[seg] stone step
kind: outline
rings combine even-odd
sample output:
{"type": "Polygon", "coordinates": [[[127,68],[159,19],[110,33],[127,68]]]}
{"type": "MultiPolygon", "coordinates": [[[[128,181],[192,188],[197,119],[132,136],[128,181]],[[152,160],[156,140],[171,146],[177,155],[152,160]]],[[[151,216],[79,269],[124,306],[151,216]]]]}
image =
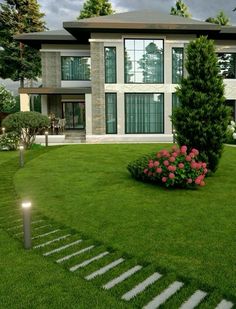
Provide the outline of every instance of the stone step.
{"type": "Polygon", "coordinates": [[[60,241],[70,236],[71,236],[71,234],[67,234],[65,235],[64,235],[55,239],[53,239],[44,243],[34,246],[33,248],[36,249],[44,247],[53,243],[56,242],[60,241]]]}
{"type": "Polygon", "coordinates": [[[132,289],[126,293],[121,297],[122,299],[128,301],[142,292],[149,286],[153,284],[162,277],[162,275],[156,272],[150,276],[145,280],[137,285],[132,289]]]}
{"type": "Polygon", "coordinates": [[[207,293],[203,291],[199,290],[197,290],[187,301],[183,303],[179,309],[192,309],[199,305],[203,299],[207,296],[207,293]]]}
{"type": "Polygon", "coordinates": [[[224,299],[217,305],[218,306],[214,309],[229,309],[233,308],[234,304],[231,302],[224,299]]]}
{"type": "Polygon", "coordinates": [[[73,272],[80,268],[85,267],[91,263],[97,260],[101,259],[105,256],[109,254],[109,253],[110,252],[107,251],[103,252],[100,254],[90,259],[86,260],[79,264],[75,265],[69,269],[71,270],[69,271],[73,272]]]}
{"type": "Polygon", "coordinates": [[[48,252],[44,253],[43,256],[48,256],[50,255],[61,251],[72,246],[82,242],[82,239],[80,239],[78,240],[73,242],[66,245],[60,247],[48,252]]]}
{"type": "Polygon", "coordinates": [[[73,257],[81,254],[88,251],[93,249],[96,246],[92,245],[91,246],[84,248],[69,255],[63,257],[55,261],[58,263],[61,263],[73,257]]]}
{"type": "Polygon", "coordinates": [[[162,293],[158,295],[154,298],[146,305],[142,308],[145,309],[154,309],[158,308],[163,304],[179,290],[181,289],[184,284],[182,282],[176,281],[175,281],[165,289],[162,293]]]}

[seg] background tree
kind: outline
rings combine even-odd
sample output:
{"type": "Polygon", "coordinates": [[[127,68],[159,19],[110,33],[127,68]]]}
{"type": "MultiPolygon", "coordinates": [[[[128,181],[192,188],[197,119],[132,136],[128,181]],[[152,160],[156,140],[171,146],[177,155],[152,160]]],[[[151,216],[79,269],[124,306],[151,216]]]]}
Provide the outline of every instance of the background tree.
{"type": "Polygon", "coordinates": [[[12,93],[6,89],[3,85],[0,85],[0,112],[11,112],[14,108],[16,104],[16,101],[12,93]]]}
{"type": "Polygon", "coordinates": [[[192,16],[189,11],[188,6],[181,0],[177,0],[175,6],[176,7],[171,7],[171,11],[170,14],[172,15],[183,16],[181,17],[191,18],[192,16]]]}
{"type": "Polygon", "coordinates": [[[39,51],[31,47],[22,44],[14,40],[14,36],[23,33],[45,31],[45,23],[43,20],[44,14],[40,12],[40,7],[36,0],[6,0],[0,4],[0,44],[1,48],[0,55],[0,77],[4,79],[9,78],[15,81],[20,81],[20,86],[24,87],[24,79],[35,79],[40,75],[41,71],[40,56],[39,51]]]}
{"type": "Polygon", "coordinates": [[[113,14],[114,12],[112,8],[112,4],[107,0],[86,0],[81,11],[79,17],[76,19],[81,19],[99,16],[103,16],[113,14]]]}
{"type": "Polygon", "coordinates": [[[211,171],[215,172],[222,153],[226,131],[229,120],[230,110],[225,105],[224,89],[223,80],[219,73],[218,60],[215,50],[213,41],[203,36],[189,43],[187,50],[186,68],[188,72],[188,76],[182,79],[181,83],[176,92],[181,102],[181,107],[177,108],[173,111],[172,121],[177,133],[177,140],[179,145],[187,145],[190,149],[195,148],[199,150],[201,155],[201,160],[208,162],[208,167],[211,171]]]}
{"type": "Polygon", "coordinates": [[[230,24],[230,20],[228,16],[227,17],[225,13],[223,12],[225,11],[220,11],[215,18],[211,17],[208,18],[204,21],[217,24],[224,26],[228,25],[230,24]]]}

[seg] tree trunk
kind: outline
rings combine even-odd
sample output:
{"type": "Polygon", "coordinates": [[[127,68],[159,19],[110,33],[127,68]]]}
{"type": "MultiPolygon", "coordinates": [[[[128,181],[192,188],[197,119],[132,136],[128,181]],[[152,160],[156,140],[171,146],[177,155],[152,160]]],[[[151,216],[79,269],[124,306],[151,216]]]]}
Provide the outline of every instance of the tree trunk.
{"type": "Polygon", "coordinates": [[[22,76],[20,79],[20,88],[24,88],[24,78],[22,76]]]}

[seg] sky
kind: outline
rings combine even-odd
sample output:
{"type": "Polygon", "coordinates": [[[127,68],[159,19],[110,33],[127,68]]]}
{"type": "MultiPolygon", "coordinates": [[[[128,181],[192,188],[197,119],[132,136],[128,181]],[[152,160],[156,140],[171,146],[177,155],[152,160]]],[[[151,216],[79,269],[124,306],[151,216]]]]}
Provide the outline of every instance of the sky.
{"type": "MultiPolygon", "coordinates": [[[[41,11],[45,13],[45,19],[48,30],[61,29],[63,21],[68,21],[75,20],[83,6],[84,0],[37,0],[41,7],[41,11]]],[[[230,21],[232,25],[236,25],[236,12],[232,12],[236,5],[236,0],[184,0],[184,3],[188,6],[193,18],[201,20],[204,20],[208,17],[215,17],[220,10],[223,10],[228,17],[230,17],[230,21]]],[[[128,11],[147,9],[158,9],[169,14],[171,7],[175,4],[176,0],[109,0],[113,8],[118,13],[128,11]]],[[[13,83],[9,80],[0,80],[0,82],[6,85],[8,89],[17,92],[18,83],[13,83]]],[[[6,1],[0,0],[0,4],[6,1]]]]}

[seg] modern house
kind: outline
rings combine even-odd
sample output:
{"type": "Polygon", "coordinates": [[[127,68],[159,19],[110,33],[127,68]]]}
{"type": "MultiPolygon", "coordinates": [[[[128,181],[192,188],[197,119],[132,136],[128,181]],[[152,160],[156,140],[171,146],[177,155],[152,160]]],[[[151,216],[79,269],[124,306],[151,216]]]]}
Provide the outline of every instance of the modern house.
{"type": "Polygon", "coordinates": [[[175,89],[185,72],[184,67],[184,49],[190,41],[202,35],[207,35],[210,39],[214,39],[219,57],[219,64],[224,77],[227,103],[233,107],[232,117],[236,117],[236,27],[227,27],[186,18],[164,14],[154,10],[129,12],[63,23],[63,30],[24,34],[16,38],[23,43],[30,45],[39,49],[42,56],[42,88],[20,88],[21,110],[25,111],[29,110],[29,97],[32,93],[41,95],[42,113],[46,115],[53,114],[60,118],[66,118],[66,129],[84,130],[87,142],[112,141],[120,142],[125,141],[167,141],[172,140],[172,126],[170,118],[173,109],[178,103],[175,93],[175,89]]]}

